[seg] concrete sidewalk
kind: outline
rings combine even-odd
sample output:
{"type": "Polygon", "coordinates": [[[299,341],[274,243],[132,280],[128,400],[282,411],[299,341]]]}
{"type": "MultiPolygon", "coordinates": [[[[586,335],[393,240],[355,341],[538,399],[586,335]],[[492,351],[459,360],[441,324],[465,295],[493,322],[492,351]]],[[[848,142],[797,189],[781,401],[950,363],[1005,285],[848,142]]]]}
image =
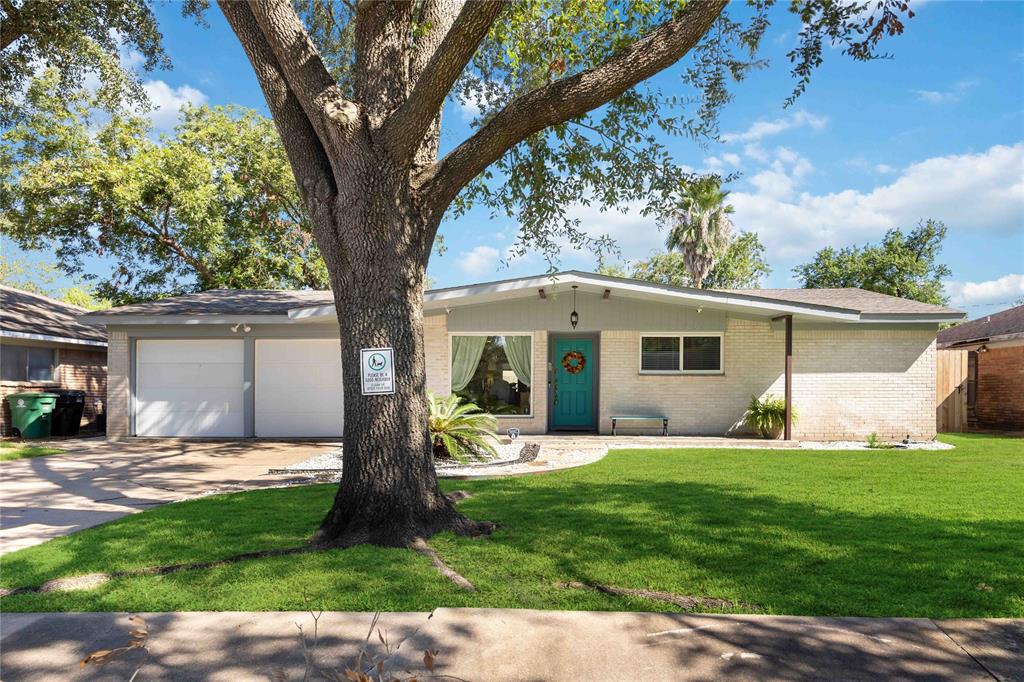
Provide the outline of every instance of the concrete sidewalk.
{"type": "MultiPolygon", "coordinates": [[[[424,651],[437,650],[435,673],[470,680],[508,680],[873,679],[1024,680],[1024,620],[956,620],[781,617],[441,608],[432,613],[384,613],[371,634],[372,613],[325,613],[319,618],[314,679],[330,679],[323,671],[344,672],[364,645],[374,657],[385,655],[378,631],[389,643],[388,673],[401,676],[424,673],[424,651]]],[[[149,628],[147,651],[135,650],[101,667],[78,665],[89,652],[125,645],[128,641],[128,614],[96,613],[60,614],[5,614],[0,621],[0,673],[4,680],[100,679],[125,680],[141,665],[137,680],[241,680],[302,679],[306,667],[296,624],[301,625],[310,646],[315,621],[309,613],[143,613],[149,628]]]]}

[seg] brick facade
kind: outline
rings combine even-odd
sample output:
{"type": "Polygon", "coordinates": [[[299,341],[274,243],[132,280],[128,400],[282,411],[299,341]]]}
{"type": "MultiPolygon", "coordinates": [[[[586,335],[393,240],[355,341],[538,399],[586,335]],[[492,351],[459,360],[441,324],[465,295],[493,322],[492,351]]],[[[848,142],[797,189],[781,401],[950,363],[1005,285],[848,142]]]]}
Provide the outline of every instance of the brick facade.
{"type": "MultiPolygon", "coordinates": [[[[857,325],[825,324],[794,327],[794,403],[799,415],[794,431],[795,438],[807,440],[864,439],[871,431],[886,439],[904,438],[929,439],[935,436],[935,327],[931,325],[857,325]]],[[[784,332],[781,324],[732,317],[724,321],[724,373],[717,375],[648,375],[639,373],[639,330],[602,330],[597,389],[600,433],[611,433],[610,418],[613,414],[662,413],[670,418],[670,432],[677,434],[719,434],[740,432],[739,425],[751,395],[784,395],[784,332]]],[[[129,408],[130,340],[123,329],[112,328],[108,338],[107,436],[117,438],[129,435],[129,408]]],[[[536,329],[533,333],[534,370],[531,417],[500,417],[499,430],[517,426],[525,433],[545,433],[548,427],[547,360],[550,332],[536,329]]],[[[443,314],[424,317],[427,389],[446,396],[450,389],[448,317],[443,314]]],[[[505,332],[523,329],[497,319],[494,328],[477,328],[477,332],[505,332]]]]}
{"type": "Polygon", "coordinates": [[[989,348],[988,352],[978,354],[977,397],[975,411],[979,427],[990,429],[1024,430],[1024,345],[989,348]]]}
{"type": "MultiPolygon", "coordinates": [[[[86,391],[82,424],[84,428],[95,423],[98,401],[101,408],[107,402],[107,382],[106,351],[92,348],[68,347],[58,347],[56,360],[55,382],[0,382],[0,399],[14,393],[31,391],[38,392],[61,389],[86,391]]],[[[0,434],[5,436],[10,435],[11,419],[10,406],[6,400],[2,400],[2,410],[0,410],[0,434]]]]}

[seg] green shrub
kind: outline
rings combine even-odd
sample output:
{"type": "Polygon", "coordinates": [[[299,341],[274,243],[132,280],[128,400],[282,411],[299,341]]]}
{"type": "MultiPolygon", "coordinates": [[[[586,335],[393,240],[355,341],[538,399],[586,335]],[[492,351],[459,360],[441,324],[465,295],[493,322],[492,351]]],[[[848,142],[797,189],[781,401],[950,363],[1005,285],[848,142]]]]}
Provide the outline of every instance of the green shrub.
{"type": "MultiPolygon", "coordinates": [[[[756,431],[765,439],[776,438],[784,428],[785,422],[785,400],[769,394],[762,398],[752,395],[743,420],[744,425],[756,431]]],[[[797,413],[794,407],[791,417],[793,424],[797,422],[797,413]]]]}
{"type": "Polygon", "coordinates": [[[464,401],[457,395],[450,395],[445,398],[439,398],[428,391],[429,415],[429,426],[435,458],[449,458],[461,462],[488,459],[497,456],[497,452],[493,444],[498,420],[492,415],[482,411],[473,403],[464,401]]]}
{"type": "Polygon", "coordinates": [[[867,447],[870,449],[892,449],[895,447],[893,444],[879,440],[876,432],[871,432],[867,438],[867,447]]]}

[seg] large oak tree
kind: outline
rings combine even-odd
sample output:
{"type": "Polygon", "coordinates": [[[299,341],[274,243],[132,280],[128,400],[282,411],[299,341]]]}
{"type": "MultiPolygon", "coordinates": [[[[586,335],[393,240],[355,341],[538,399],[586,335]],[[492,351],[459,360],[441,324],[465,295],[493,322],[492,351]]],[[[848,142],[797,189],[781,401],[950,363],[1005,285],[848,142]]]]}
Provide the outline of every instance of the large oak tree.
{"type": "MultiPolygon", "coordinates": [[[[474,534],[487,528],[459,514],[437,486],[426,424],[422,297],[425,272],[436,232],[446,212],[477,202],[516,216],[522,225],[519,246],[555,254],[565,241],[581,244],[590,239],[565,209],[571,202],[598,202],[607,206],[644,197],[654,210],[666,204],[685,177],[652,132],[659,128],[669,133],[714,136],[714,112],[729,99],[728,84],[759,64],[753,55],[767,23],[770,0],[751,1],[738,20],[727,15],[725,0],[599,2],[594,0],[455,1],[305,0],[298,14],[287,0],[220,1],[220,6],[248,55],[282,138],[331,281],[340,327],[345,389],[345,464],[337,495],[314,540],[325,547],[366,542],[400,546],[443,530],[474,534]],[[361,396],[359,349],[382,346],[395,348],[396,382],[394,395],[361,396]],[[480,109],[474,133],[439,157],[442,107],[453,98],[480,109]],[[638,85],[691,54],[677,93],[638,85]]],[[[799,95],[830,41],[857,59],[869,59],[880,37],[902,31],[900,15],[909,11],[901,0],[884,0],[870,6],[834,0],[793,0],[785,4],[802,22],[799,45],[791,54],[799,95]]]]}

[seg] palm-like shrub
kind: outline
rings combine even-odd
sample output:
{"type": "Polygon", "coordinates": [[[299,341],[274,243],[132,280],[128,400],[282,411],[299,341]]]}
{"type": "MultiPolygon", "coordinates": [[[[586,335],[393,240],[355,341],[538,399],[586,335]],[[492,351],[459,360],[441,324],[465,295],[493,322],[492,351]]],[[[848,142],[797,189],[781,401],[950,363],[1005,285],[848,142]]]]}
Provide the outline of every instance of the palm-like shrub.
{"type": "Polygon", "coordinates": [[[732,206],[725,203],[728,193],[722,190],[717,179],[707,178],[689,184],[684,191],[677,208],[671,217],[671,225],[665,245],[669,251],[677,250],[682,254],[684,262],[696,288],[701,288],[704,279],[727,250],[732,240],[733,225],[730,216],[734,210],[732,206]]]}
{"type": "MultiPolygon", "coordinates": [[[[759,399],[756,395],[752,395],[743,421],[744,425],[756,431],[765,439],[776,438],[784,428],[785,422],[785,400],[769,394],[759,399]]],[[[797,413],[794,407],[792,411],[792,421],[795,425],[797,419],[797,413]]]]}
{"type": "Polygon", "coordinates": [[[473,403],[464,401],[457,395],[449,395],[445,399],[428,392],[429,416],[429,426],[435,458],[450,458],[460,462],[488,459],[497,456],[497,452],[493,444],[498,420],[492,415],[482,411],[473,403]]]}

